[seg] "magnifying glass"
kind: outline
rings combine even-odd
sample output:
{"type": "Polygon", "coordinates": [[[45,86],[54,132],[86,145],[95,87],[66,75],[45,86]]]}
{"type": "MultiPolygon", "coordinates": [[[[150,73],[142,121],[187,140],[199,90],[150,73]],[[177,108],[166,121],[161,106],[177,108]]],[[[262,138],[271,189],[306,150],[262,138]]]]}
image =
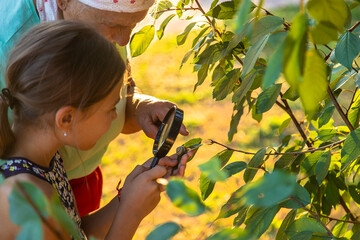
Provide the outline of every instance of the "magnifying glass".
{"type": "Polygon", "coordinates": [[[177,136],[179,133],[183,119],[184,113],[183,111],[175,106],[173,106],[168,112],[163,120],[154,141],[153,150],[154,158],[151,164],[151,168],[155,167],[158,163],[159,159],[165,157],[170,150],[175,141],[177,136]]]}

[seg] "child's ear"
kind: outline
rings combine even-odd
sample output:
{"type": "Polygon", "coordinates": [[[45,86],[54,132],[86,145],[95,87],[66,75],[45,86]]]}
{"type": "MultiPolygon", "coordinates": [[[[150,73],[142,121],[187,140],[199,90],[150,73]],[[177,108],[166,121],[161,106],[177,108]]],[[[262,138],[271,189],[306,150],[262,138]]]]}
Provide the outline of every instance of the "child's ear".
{"type": "Polygon", "coordinates": [[[76,113],[76,108],[69,106],[64,106],[57,111],[55,115],[55,119],[56,127],[61,131],[65,133],[70,133],[73,126],[75,113],[76,113]]]}

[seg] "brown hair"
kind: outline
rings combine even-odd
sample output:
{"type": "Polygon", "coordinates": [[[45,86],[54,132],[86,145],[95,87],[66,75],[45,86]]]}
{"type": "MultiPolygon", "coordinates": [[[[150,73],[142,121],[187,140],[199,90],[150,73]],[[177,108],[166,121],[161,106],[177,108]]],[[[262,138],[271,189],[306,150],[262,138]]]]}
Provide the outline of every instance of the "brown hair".
{"type": "MultiPolygon", "coordinates": [[[[13,50],[8,60],[5,77],[5,81],[13,99],[13,106],[14,122],[24,122],[28,124],[38,124],[39,117],[46,113],[54,113],[63,106],[72,106],[84,110],[106,97],[121,79],[126,68],[114,45],[93,29],[81,23],[65,21],[56,21],[54,22],[38,24],[22,37],[13,50]]],[[[8,119],[8,109],[9,103],[3,96],[0,100],[0,157],[4,157],[11,148],[15,140],[8,119]]]]}

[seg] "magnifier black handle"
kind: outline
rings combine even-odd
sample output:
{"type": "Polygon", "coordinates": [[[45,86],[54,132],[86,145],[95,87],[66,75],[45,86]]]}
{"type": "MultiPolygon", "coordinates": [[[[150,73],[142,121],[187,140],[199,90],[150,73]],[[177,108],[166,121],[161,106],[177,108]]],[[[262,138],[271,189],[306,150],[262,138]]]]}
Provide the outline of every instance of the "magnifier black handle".
{"type": "Polygon", "coordinates": [[[156,155],[153,159],[152,164],[151,162],[150,168],[156,167],[155,166],[158,164],[159,160],[159,159],[156,155]]]}

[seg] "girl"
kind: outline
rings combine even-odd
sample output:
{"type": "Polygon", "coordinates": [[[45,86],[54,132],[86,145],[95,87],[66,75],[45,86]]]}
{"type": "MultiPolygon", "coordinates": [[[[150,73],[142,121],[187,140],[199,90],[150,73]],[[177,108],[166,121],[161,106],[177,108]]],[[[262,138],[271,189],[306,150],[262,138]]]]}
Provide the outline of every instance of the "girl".
{"type": "MultiPolygon", "coordinates": [[[[61,21],[38,25],[27,33],[16,46],[9,57],[5,78],[7,87],[2,90],[0,96],[0,157],[5,161],[0,170],[6,181],[0,186],[0,220],[0,234],[3,239],[14,239],[20,228],[10,221],[8,197],[18,181],[26,181],[38,186],[49,198],[56,191],[67,213],[77,222],[84,239],[88,236],[111,239],[116,238],[131,239],[141,221],[160,201],[160,189],[155,180],[167,174],[167,167],[160,166],[150,169],[138,165],[126,179],[121,195],[121,202],[116,197],[106,206],[95,213],[80,219],[58,149],[64,145],[83,150],[90,150],[110,127],[117,115],[115,106],[120,99],[119,94],[122,84],[122,76],[125,68],[121,58],[112,44],[94,30],[79,23],[61,21]],[[13,124],[11,128],[7,116],[8,108],[12,108],[14,115],[13,124]]],[[[173,165],[176,156],[163,158],[160,165],[173,165]]],[[[44,225],[44,239],[50,239],[55,236],[44,225]]],[[[181,162],[184,166],[190,153],[182,158],[181,162]]]]}

